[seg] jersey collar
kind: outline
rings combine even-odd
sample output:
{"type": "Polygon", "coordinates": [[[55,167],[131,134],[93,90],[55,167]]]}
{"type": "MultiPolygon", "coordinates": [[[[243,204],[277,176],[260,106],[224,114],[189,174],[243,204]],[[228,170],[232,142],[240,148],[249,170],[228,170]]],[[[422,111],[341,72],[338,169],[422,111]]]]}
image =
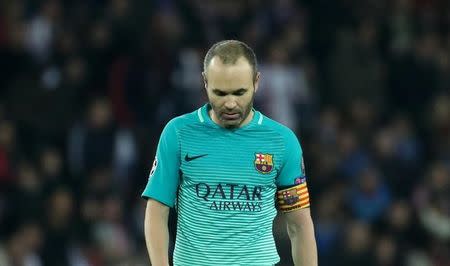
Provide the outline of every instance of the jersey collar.
{"type": "Polygon", "coordinates": [[[241,127],[234,129],[227,129],[222,127],[216,123],[212,120],[209,114],[209,109],[210,111],[211,107],[209,103],[206,103],[205,105],[200,108],[197,112],[200,122],[205,123],[212,126],[216,128],[221,128],[219,129],[234,131],[247,128],[256,124],[261,124],[263,119],[263,117],[261,113],[255,109],[253,107],[252,109],[254,113],[252,120],[247,124],[241,127]]]}

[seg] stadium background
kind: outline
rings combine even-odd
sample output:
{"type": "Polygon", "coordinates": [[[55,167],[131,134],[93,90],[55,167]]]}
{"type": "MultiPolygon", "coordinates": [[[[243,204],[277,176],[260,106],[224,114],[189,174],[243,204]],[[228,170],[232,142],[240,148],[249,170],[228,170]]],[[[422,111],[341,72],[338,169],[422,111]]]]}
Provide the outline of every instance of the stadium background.
{"type": "MultiPolygon", "coordinates": [[[[143,235],[143,218],[145,203],[139,196],[145,186],[159,135],[165,123],[173,116],[192,111],[205,101],[200,74],[203,56],[212,43],[224,39],[240,39],[253,47],[259,59],[262,81],[255,105],[261,111],[296,130],[303,147],[312,200],[312,212],[315,223],[320,265],[378,265],[439,266],[450,265],[450,192],[450,3],[444,0],[335,0],[274,1],[258,0],[241,1],[163,0],[93,0],[63,1],[2,0],[0,4],[0,265],[50,265],[148,265],[143,235]]],[[[274,229],[283,265],[291,265],[289,243],[282,220],[278,218],[274,229]]]]}

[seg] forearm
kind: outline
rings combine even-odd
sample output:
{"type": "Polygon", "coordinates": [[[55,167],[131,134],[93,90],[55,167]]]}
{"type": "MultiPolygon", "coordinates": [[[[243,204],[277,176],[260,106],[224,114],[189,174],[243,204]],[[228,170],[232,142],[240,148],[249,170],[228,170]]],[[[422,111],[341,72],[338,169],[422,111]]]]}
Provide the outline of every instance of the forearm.
{"type": "Polygon", "coordinates": [[[168,266],[169,264],[168,254],[169,242],[169,236],[167,220],[156,212],[155,208],[151,208],[147,207],[145,218],[144,229],[145,233],[145,237],[148,253],[151,261],[151,265],[156,266],[168,266]]]}
{"type": "Polygon", "coordinates": [[[317,250],[315,238],[314,233],[314,229],[311,219],[309,222],[301,225],[288,225],[288,232],[291,242],[292,256],[294,265],[299,266],[318,266],[317,250]]]}

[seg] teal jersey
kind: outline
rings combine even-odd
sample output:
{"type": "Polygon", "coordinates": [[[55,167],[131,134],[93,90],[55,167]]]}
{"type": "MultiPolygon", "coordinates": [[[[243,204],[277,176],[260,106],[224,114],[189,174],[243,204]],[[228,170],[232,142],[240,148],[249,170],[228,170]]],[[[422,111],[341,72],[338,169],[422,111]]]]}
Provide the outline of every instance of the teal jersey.
{"type": "MultiPolygon", "coordinates": [[[[147,185],[142,196],[156,200],[170,207],[175,207],[178,215],[177,232],[174,254],[174,265],[275,265],[279,260],[272,232],[274,218],[277,212],[277,202],[288,203],[296,198],[292,196],[292,191],[285,191],[281,194],[276,193],[283,189],[290,188],[300,183],[306,186],[302,161],[302,149],[294,133],[286,127],[272,120],[255,110],[252,121],[242,127],[235,129],[225,129],[213,122],[208,113],[210,106],[207,104],[194,112],[172,119],[166,126],[161,135],[156,155],[147,185]]],[[[310,203],[305,201],[301,207],[308,207],[310,203]]]]}

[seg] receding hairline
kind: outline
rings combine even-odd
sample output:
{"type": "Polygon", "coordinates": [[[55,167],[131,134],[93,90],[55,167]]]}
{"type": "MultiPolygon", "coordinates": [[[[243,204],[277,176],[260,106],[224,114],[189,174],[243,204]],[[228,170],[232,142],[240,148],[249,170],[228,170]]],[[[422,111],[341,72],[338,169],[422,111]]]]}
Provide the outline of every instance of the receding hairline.
{"type": "Polygon", "coordinates": [[[254,76],[256,76],[257,70],[257,62],[255,54],[251,48],[246,44],[240,41],[234,40],[226,40],[215,43],[210,48],[205,56],[204,60],[203,69],[205,73],[211,62],[214,58],[218,58],[222,64],[227,65],[233,65],[237,63],[240,58],[242,58],[247,61],[251,68],[254,76]]]}
{"type": "Polygon", "coordinates": [[[240,65],[241,64],[245,64],[240,66],[242,67],[249,68],[252,73],[253,73],[253,68],[249,61],[243,56],[238,57],[235,61],[231,63],[232,62],[225,63],[219,56],[215,56],[213,57],[212,57],[207,67],[204,71],[204,73],[210,72],[209,71],[210,69],[216,67],[235,67],[240,65]]]}

